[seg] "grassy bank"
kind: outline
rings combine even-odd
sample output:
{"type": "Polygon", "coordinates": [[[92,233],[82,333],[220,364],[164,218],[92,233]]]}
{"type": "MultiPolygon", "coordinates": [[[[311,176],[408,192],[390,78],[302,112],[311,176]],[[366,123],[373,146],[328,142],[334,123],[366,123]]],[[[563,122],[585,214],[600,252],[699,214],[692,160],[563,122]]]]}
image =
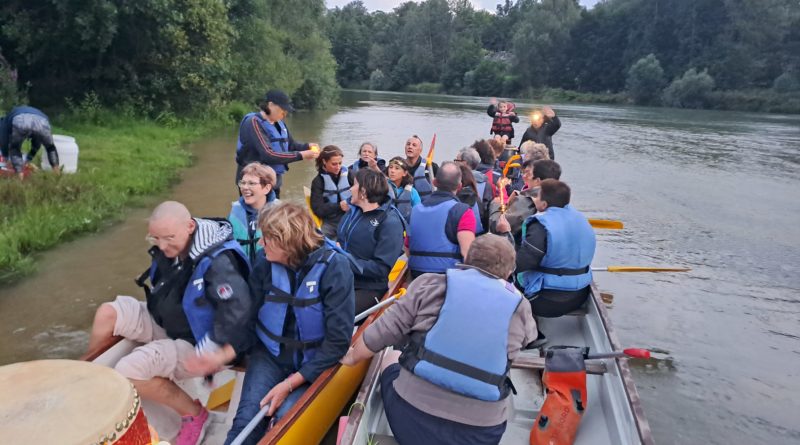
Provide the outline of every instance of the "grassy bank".
{"type": "MultiPolygon", "coordinates": [[[[198,120],[180,120],[170,115],[152,119],[119,115],[107,110],[95,110],[94,119],[76,118],[77,114],[55,120],[54,133],[70,135],[76,138],[80,152],[78,173],[58,176],[40,172],[23,181],[0,178],[0,282],[9,282],[31,272],[35,267],[33,254],[42,251],[79,234],[98,230],[123,217],[125,207],[138,204],[142,197],[162,191],[178,179],[180,170],[191,164],[191,155],[185,148],[186,144],[230,123],[231,116],[220,116],[198,120]]],[[[38,166],[41,154],[33,161],[38,166]]]]}

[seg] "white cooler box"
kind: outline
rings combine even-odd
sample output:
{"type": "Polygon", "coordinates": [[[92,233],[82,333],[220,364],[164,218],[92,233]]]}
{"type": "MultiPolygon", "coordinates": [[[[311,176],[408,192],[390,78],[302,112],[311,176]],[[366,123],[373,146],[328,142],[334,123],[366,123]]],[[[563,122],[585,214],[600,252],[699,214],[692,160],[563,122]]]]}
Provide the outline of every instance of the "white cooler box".
{"type": "MultiPolygon", "coordinates": [[[[77,170],[79,149],[74,137],[62,135],[53,135],[53,139],[59,156],[59,161],[62,167],[62,173],[75,173],[77,170]]],[[[41,168],[44,170],[52,170],[43,148],[42,150],[41,161],[41,168]]]]}

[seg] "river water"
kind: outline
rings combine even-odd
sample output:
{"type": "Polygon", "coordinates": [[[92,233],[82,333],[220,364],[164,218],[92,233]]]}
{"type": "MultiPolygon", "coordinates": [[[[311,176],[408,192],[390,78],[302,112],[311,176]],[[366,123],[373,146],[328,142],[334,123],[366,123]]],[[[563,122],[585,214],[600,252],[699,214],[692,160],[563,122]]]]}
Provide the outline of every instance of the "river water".
{"type": "MultiPolygon", "coordinates": [[[[609,312],[624,345],[664,350],[666,358],[632,368],[657,444],[787,444],[800,442],[800,214],[800,116],[627,107],[554,104],[564,126],[554,138],[556,157],[573,192],[573,203],[591,217],[623,220],[625,231],[599,231],[595,265],[691,266],[692,272],[681,274],[595,274],[599,287],[615,296],[609,312]]],[[[141,295],[131,280],[147,266],[145,234],[148,209],[133,209],[102,232],[72,241],[40,256],[38,272],[26,280],[0,289],[0,364],[39,358],[78,357],[85,347],[94,309],[117,294],[141,295]]],[[[417,133],[425,142],[425,154],[434,131],[437,135],[436,161],[451,160],[458,149],[487,134],[491,123],[484,98],[357,92],[344,92],[338,109],[296,113],[287,123],[296,139],[340,146],[351,163],[362,140],[377,143],[382,158],[401,155],[406,137],[417,133]]],[[[183,201],[196,216],[225,216],[235,196],[233,155],[235,135],[235,129],[192,146],[196,164],[184,172],[182,182],[149,204],[168,198],[183,201]]],[[[293,163],[284,185],[283,198],[299,201],[315,173],[310,163],[293,163]]],[[[530,110],[533,103],[517,102],[518,110],[530,110]]],[[[516,126],[518,140],[525,128],[524,120],[516,126]]]]}

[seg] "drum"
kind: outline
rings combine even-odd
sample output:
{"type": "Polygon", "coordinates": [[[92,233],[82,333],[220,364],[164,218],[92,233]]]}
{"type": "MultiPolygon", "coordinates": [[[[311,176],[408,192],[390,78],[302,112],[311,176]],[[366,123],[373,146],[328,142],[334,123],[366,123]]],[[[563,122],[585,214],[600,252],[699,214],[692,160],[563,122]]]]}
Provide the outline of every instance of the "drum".
{"type": "Polygon", "coordinates": [[[151,438],[147,421],[140,407],[140,399],[132,385],[127,379],[110,368],[88,362],[65,360],[42,360],[0,366],[0,442],[12,444],[34,443],[42,444],[85,445],[90,444],[151,445],[151,438]]]}

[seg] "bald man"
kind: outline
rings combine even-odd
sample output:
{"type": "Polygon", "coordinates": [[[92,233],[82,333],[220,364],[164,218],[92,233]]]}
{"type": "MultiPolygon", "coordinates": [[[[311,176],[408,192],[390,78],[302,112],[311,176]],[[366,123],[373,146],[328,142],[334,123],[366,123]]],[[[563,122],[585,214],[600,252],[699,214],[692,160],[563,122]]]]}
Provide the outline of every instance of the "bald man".
{"type": "Polygon", "coordinates": [[[118,296],[114,301],[101,304],[96,313],[89,343],[89,351],[95,351],[113,336],[120,336],[143,344],[118,362],[114,368],[132,382],[142,397],[169,406],[183,417],[182,426],[176,441],[177,445],[194,445],[200,441],[208,424],[208,411],[175,384],[175,380],[212,375],[250,347],[254,307],[247,281],[250,267],[246,256],[232,236],[232,226],[225,220],[194,218],[183,204],[169,200],[156,207],[149,219],[147,240],[152,246],[149,252],[152,258],[151,266],[135,281],[144,289],[146,302],[127,296],[118,296]]]}

